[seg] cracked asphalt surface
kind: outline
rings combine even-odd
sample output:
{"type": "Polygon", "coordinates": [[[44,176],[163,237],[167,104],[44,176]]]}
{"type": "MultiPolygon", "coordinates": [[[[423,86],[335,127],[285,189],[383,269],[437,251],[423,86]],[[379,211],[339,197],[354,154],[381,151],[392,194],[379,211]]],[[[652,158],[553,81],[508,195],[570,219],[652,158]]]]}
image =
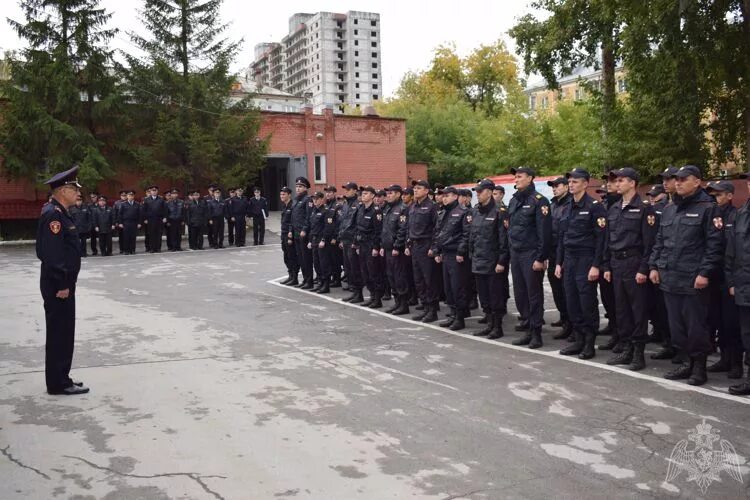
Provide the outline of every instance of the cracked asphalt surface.
{"type": "MultiPolygon", "coordinates": [[[[698,389],[659,378],[670,365],[661,362],[638,374],[603,366],[604,353],[591,362],[563,359],[555,353],[562,344],[549,339],[553,330],[545,327],[545,348],[536,352],[510,346],[514,333],[496,343],[335,302],[341,291],[326,298],[272,283],[284,273],[278,246],[86,259],[79,279],[77,338],[73,375],[93,389],[82,397],[54,397],[44,393],[43,361],[44,317],[38,290],[39,266],[31,247],[0,249],[0,332],[0,499],[262,499],[287,498],[342,499],[428,498],[449,499],[554,498],[750,498],[750,430],[747,425],[750,399],[727,397],[724,374],[714,374],[706,387],[698,389]],[[704,494],[684,471],[670,483],[664,482],[671,450],[704,420],[735,446],[744,484],[721,472],[704,494]]],[[[558,319],[555,313],[546,314],[547,323],[558,319]]],[[[512,329],[513,317],[507,317],[506,332],[512,329]]]]}

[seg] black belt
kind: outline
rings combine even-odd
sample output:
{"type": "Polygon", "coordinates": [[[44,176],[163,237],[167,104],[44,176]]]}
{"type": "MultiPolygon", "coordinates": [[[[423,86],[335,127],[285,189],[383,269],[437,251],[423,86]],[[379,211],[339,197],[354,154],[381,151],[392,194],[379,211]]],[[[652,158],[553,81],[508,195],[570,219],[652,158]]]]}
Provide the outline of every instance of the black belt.
{"type": "Polygon", "coordinates": [[[641,249],[635,248],[628,249],[619,251],[612,251],[612,257],[620,260],[630,258],[636,256],[642,256],[642,252],[641,249]]]}

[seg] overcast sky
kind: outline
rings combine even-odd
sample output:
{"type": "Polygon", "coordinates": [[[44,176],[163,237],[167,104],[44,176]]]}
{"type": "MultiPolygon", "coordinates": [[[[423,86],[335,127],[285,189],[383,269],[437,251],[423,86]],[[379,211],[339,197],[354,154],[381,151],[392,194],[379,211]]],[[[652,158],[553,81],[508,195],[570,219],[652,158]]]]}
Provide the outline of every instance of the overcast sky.
{"type": "MultiPolygon", "coordinates": [[[[233,69],[238,72],[252,62],[254,45],[261,42],[278,41],[288,33],[288,19],[293,13],[326,11],[343,13],[349,10],[377,12],[381,15],[382,70],[385,95],[390,96],[406,71],[423,69],[429,65],[433,49],[441,43],[455,42],[460,53],[464,54],[480,44],[488,44],[502,37],[513,50],[512,42],[507,35],[516,18],[530,10],[527,6],[530,0],[461,0],[457,1],[435,0],[428,2],[400,0],[324,0],[317,2],[290,0],[279,2],[251,2],[247,0],[225,0],[222,10],[223,21],[231,23],[225,35],[232,39],[244,39],[242,50],[233,69]]],[[[141,29],[137,14],[143,2],[135,0],[102,0],[102,5],[113,14],[112,25],[122,30],[112,44],[114,48],[134,52],[126,32],[141,29]]],[[[0,48],[5,50],[20,48],[21,42],[6,23],[0,26],[0,48]]],[[[16,20],[22,20],[22,14],[16,0],[2,0],[3,15],[16,20]]]]}

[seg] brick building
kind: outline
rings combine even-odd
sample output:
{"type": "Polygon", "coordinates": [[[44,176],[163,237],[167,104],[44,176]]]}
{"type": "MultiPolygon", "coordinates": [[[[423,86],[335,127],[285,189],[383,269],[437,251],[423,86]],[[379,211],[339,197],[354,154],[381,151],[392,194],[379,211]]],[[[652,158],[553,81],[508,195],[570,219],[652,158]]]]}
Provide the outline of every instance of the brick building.
{"type": "MultiPolygon", "coordinates": [[[[283,185],[293,186],[296,176],[305,175],[313,185],[313,190],[323,188],[327,183],[339,187],[349,180],[381,187],[396,183],[407,186],[412,180],[427,177],[427,165],[422,163],[406,164],[406,152],[405,119],[378,117],[369,107],[362,116],[334,114],[331,106],[324,109],[322,114],[313,114],[311,105],[306,105],[301,112],[262,112],[262,122],[258,138],[247,138],[251,140],[270,138],[266,167],[261,170],[258,181],[273,210],[278,208],[278,192],[283,185]]],[[[0,240],[32,235],[34,223],[47,196],[47,190],[30,182],[8,182],[0,173],[0,240]]],[[[98,186],[98,191],[113,199],[121,188],[141,188],[139,175],[132,172],[123,172],[98,186]]]]}

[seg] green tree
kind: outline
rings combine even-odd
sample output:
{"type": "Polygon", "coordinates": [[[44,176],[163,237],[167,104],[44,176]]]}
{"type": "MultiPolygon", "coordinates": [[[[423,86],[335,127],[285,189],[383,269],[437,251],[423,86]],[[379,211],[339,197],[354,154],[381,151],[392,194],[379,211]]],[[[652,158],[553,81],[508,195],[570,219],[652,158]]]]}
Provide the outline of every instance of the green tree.
{"type": "Polygon", "coordinates": [[[142,21],[149,34],[148,38],[131,33],[132,40],[148,55],[144,58],[128,56],[129,67],[128,78],[129,90],[136,103],[131,118],[138,126],[139,134],[132,138],[134,156],[146,179],[165,177],[188,184],[209,180],[219,180],[228,184],[245,185],[255,178],[264,161],[266,141],[256,140],[260,125],[260,113],[250,106],[247,99],[232,99],[231,88],[237,77],[228,70],[240,45],[220,37],[227,27],[218,20],[222,0],[145,0],[142,21]]]}
{"type": "Polygon", "coordinates": [[[23,21],[9,20],[11,27],[28,44],[9,60],[10,79],[3,82],[1,92],[8,101],[0,121],[0,140],[4,174],[11,179],[25,178],[36,182],[50,172],[68,168],[77,163],[81,166],[80,177],[84,184],[92,185],[113,174],[112,162],[122,150],[117,117],[122,102],[111,52],[106,46],[117,30],[105,28],[111,15],[99,6],[98,0],[23,0],[20,4],[24,14],[23,21]]]}
{"type": "Polygon", "coordinates": [[[583,66],[602,69],[601,102],[603,137],[607,145],[612,143],[608,140],[616,118],[616,105],[615,70],[621,47],[620,35],[622,24],[620,0],[537,0],[531,3],[531,7],[540,12],[538,17],[532,14],[525,15],[510,31],[518,44],[517,52],[523,56],[526,73],[539,73],[545,78],[550,89],[559,89],[558,79],[571,73],[576,67],[583,66]]]}

